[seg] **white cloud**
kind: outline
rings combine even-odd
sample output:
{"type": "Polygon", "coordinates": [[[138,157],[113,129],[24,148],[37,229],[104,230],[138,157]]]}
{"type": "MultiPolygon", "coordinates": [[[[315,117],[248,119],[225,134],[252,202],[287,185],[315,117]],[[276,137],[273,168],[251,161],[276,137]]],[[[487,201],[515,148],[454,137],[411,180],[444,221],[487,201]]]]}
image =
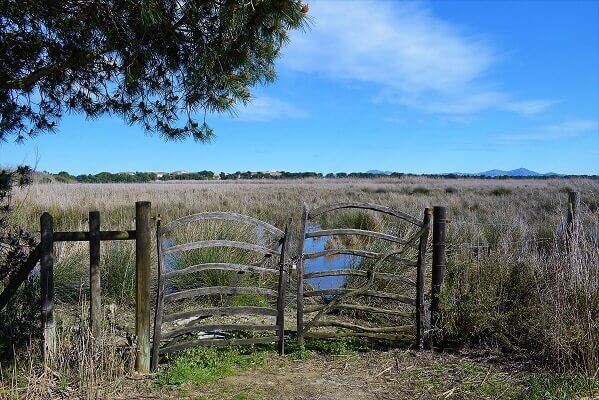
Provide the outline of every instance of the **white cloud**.
{"type": "Polygon", "coordinates": [[[576,137],[591,133],[599,134],[599,121],[595,120],[572,120],[545,126],[527,131],[523,131],[504,134],[497,136],[497,141],[505,143],[518,143],[536,141],[549,141],[576,137]]]}
{"type": "Polygon", "coordinates": [[[408,2],[358,1],[344,2],[327,0],[311,3],[310,11],[313,21],[311,28],[304,32],[293,32],[290,46],[285,49],[282,61],[283,66],[293,70],[320,74],[329,78],[350,80],[374,84],[381,90],[378,99],[396,103],[426,112],[448,114],[465,114],[493,108],[513,111],[527,115],[543,111],[553,103],[547,100],[535,100],[517,101],[510,94],[494,89],[488,81],[487,75],[497,59],[496,52],[484,38],[465,33],[462,29],[435,16],[422,3],[408,2]]]}
{"type": "Polygon", "coordinates": [[[532,115],[541,113],[545,111],[552,106],[558,102],[551,100],[533,100],[531,101],[523,101],[517,102],[507,103],[504,108],[511,111],[517,112],[524,115],[532,115]]]}
{"type": "Polygon", "coordinates": [[[276,98],[262,96],[254,98],[245,106],[238,107],[236,111],[236,118],[245,121],[256,121],[265,122],[282,119],[292,119],[303,118],[307,116],[306,112],[291,104],[276,98]]]}

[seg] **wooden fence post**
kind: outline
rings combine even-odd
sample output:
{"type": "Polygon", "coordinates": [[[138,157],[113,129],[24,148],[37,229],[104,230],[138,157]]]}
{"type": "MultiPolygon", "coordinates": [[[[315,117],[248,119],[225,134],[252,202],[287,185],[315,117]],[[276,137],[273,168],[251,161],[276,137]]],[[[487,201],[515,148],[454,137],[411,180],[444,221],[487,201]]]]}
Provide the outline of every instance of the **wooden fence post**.
{"type": "Polygon", "coordinates": [[[578,221],[578,210],[580,207],[580,192],[568,192],[568,209],[567,232],[570,237],[576,234],[578,221]]]}
{"type": "Polygon", "coordinates": [[[298,259],[297,272],[298,276],[296,321],[297,327],[297,340],[299,346],[304,346],[304,337],[303,332],[304,328],[303,324],[304,304],[304,260],[303,256],[305,237],[307,225],[307,221],[309,214],[308,206],[304,203],[303,207],[301,225],[297,246],[297,255],[298,259]]]}
{"type": "Polygon", "coordinates": [[[429,232],[429,228],[431,219],[431,213],[429,208],[425,208],[423,222],[423,226],[427,228],[420,238],[417,265],[417,270],[416,285],[417,289],[416,304],[416,341],[415,345],[417,349],[421,348],[423,343],[422,331],[424,326],[423,322],[424,312],[424,284],[425,276],[424,265],[429,232]]]}
{"type": "Polygon", "coordinates": [[[446,250],[445,246],[446,226],[446,207],[435,206],[433,212],[433,243],[432,276],[431,299],[431,329],[434,331],[440,328],[439,323],[439,298],[441,289],[443,282],[444,274],[446,263],[446,250]]]}
{"type": "Polygon", "coordinates": [[[98,211],[91,211],[89,214],[89,244],[90,266],[90,321],[92,337],[98,339],[101,331],[102,311],[101,290],[100,261],[100,215],[98,211]]]}
{"type": "Polygon", "coordinates": [[[150,303],[151,263],[151,243],[150,222],[151,202],[136,202],[136,317],[135,332],[137,339],[136,366],[136,371],[142,373],[148,373],[150,370],[150,315],[151,307],[150,303]]]}
{"type": "Polygon", "coordinates": [[[277,316],[276,323],[278,327],[278,351],[279,355],[284,355],[284,339],[285,341],[284,333],[285,325],[284,320],[285,304],[286,282],[286,267],[288,262],[289,246],[289,232],[291,225],[291,218],[289,218],[287,223],[285,226],[283,241],[281,248],[281,254],[279,262],[279,275],[278,288],[277,311],[277,316]]]}
{"type": "Polygon", "coordinates": [[[41,239],[40,270],[41,309],[42,347],[42,352],[45,365],[51,361],[56,351],[55,324],[53,315],[54,299],[53,268],[54,261],[53,254],[53,218],[49,213],[45,212],[41,215],[40,221],[41,239]]]}

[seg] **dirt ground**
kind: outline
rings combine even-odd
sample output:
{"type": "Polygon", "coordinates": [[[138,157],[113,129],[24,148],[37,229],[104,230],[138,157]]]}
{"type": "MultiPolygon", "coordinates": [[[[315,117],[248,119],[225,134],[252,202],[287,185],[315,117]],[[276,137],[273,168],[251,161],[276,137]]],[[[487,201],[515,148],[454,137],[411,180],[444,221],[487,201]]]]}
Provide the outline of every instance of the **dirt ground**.
{"type": "MultiPolygon", "coordinates": [[[[524,399],[526,377],[522,363],[485,355],[484,359],[460,354],[442,354],[429,351],[393,350],[388,352],[374,351],[346,356],[329,356],[314,354],[306,360],[295,360],[290,357],[269,356],[265,367],[254,370],[247,370],[204,385],[185,385],[172,389],[157,389],[148,380],[146,388],[142,382],[138,382],[139,398],[178,398],[182,399],[289,400],[311,400],[428,399],[524,399]]],[[[131,399],[131,393],[121,399],[131,399]]]]}

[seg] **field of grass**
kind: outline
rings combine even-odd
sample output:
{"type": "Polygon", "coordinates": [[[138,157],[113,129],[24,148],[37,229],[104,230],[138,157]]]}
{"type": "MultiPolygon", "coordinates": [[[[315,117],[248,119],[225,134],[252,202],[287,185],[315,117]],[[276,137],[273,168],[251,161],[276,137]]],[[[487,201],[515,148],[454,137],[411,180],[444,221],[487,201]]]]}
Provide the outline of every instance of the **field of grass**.
{"type": "MultiPolygon", "coordinates": [[[[519,394],[535,388],[550,394],[540,398],[559,398],[559,380],[567,387],[576,386],[577,378],[552,380],[553,376],[581,376],[596,380],[599,368],[599,187],[599,181],[590,179],[502,180],[407,178],[389,179],[370,180],[334,180],[203,182],[140,184],[37,184],[18,191],[14,199],[17,209],[12,224],[37,231],[42,211],[48,211],[54,216],[55,230],[87,230],[87,212],[100,210],[102,229],[134,229],[134,202],[141,200],[151,201],[153,214],[161,214],[165,221],[201,211],[232,211],[253,216],[280,227],[292,216],[296,233],[303,201],[311,207],[342,201],[359,201],[383,204],[421,218],[425,207],[446,206],[451,220],[448,230],[448,260],[442,306],[444,331],[438,339],[449,349],[479,349],[526,360],[526,364],[545,371],[549,376],[535,374],[523,379],[516,371],[519,394]],[[565,251],[564,218],[567,207],[567,191],[580,191],[582,198],[579,234],[569,253],[565,251]]],[[[119,366],[111,379],[126,375],[131,363],[124,362],[131,330],[135,256],[133,243],[102,242],[102,279],[104,302],[116,317],[106,325],[120,332],[119,350],[106,350],[117,346],[108,339],[100,344],[106,363],[119,366]]],[[[88,252],[86,243],[62,243],[56,245],[55,287],[59,311],[57,315],[64,346],[79,354],[89,350],[81,335],[73,335],[73,326],[85,326],[84,321],[67,322],[67,315],[85,315],[81,297],[87,285],[88,252]]],[[[329,226],[362,227],[401,231],[386,219],[362,213],[356,214],[342,212],[320,222],[329,226]]],[[[56,384],[82,392],[99,383],[100,376],[77,376],[77,357],[65,358],[60,365],[61,377],[56,384]]],[[[239,360],[238,355],[212,356],[227,375],[246,362],[264,367],[259,359],[239,360]]],[[[32,368],[23,362],[2,383],[14,380],[13,385],[27,385],[31,378],[23,379],[32,368]]],[[[459,389],[442,390],[448,398],[463,389],[464,368],[452,362],[450,371],[461,371],[459,389]]],[[[495,385],[495,376],[479,372],[480,364],[474,364],[482,386],[495,385]]],[[[188,363],[203,364],[193,358],[163,367],[186,370],[188,363]]],[[[179,379],[173,371],[171,378],[160,375],[159,382],[179,379]]],[[[499,398],[491,396],[479,397],[475,394],[456,398],[499,398]]],[[[200,373],[189,379],[203,381],[205,376],[200,373]]],[[[499,389],[509,389],[510,377],[505,384],[499,389]]]]}

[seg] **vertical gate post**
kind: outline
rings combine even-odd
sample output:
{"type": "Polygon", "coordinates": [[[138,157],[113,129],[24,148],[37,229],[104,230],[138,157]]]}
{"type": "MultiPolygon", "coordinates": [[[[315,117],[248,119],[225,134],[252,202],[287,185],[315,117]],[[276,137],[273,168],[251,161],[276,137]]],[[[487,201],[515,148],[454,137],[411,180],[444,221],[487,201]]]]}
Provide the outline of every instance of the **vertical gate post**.
{"type": "Polygon", "coordinates": [[[297,298],[297,315],[296,319],[297,327],[297,339],[299,347],[304,345],[303,327],[304,301],[304,259],[303,254],[308,215],[309,213],[308,207],[304,202],[303,208],[300,235],[298,239],[297,250],[298,263],[297,268],[298,279],[297,298]]]}
{"type": "Polygon", "coordinates": [[[151,244],[150,222],[151,202],[136,202],[136,313],[135,332],[137,339],[136,364],[136,371],[142,373],[148,373],[150,370],[150,313],[151,309],[150,302],[151,260],[150,254],[151,244]]]}
{"type": "Polygon", "coordinates": [[[285,327],[284,320],[285,303],[286,283],[287,278],[285,269],[289,258],[288,256],[289,252],[289,229],[291,225],[291,218],[289,218],[284,230],[284,234],[279,265],[278,297],[277,302],[277,318],[276,322],[278,329],[278,351],[279,355],[284,355],[284,331],[285,327]]]}
{"type": "Polygon", "coordinates": [[[100,215],[98,211],[91,211],[89,214],[89,244],[90,266],[90,317],[91,333],[93,338],[99,338],[101,330],[102,313],[101,290],[100,261],[100,215]]]}
{"type": "Polygon", "coordinates": [[[151,360],[151,364],[150,366],[152,372],[157,370],[159,359],[159,350],[161,338],[161,331],[164,302],[164,292],[165,280],[164,269],[163,240],[160,229],[161,223],[161,217],[159,213],[156,219],[156,239],[157,249],[158,271],[158,283],[156,299],[152,349],[151,360]]]}
{"type": "Polygon", "coordinates": [[[424,265],[431,218],[431,212],[429,208],[425,208],[423,222],[423,226],[425,230],[420,238],[419,245],[419,250],[417,264],[417,270],[416,285],[417,289],[416,304],[416,341],[415,345],[417,349],[421,348],[423,343],[422,333],[424,326],[424,290],[425,270],[424,265]]]}
{"type": "Polygon", "coordinates": [[[439,299],[445,271],[446,261],[445,236],[446,237],[446,207],[435,206],[433,212],[433,243],[432,276],[431,299],[431,329],[434,331],[440,328],[439,323],[439,299]]]}
{"type": "Polygon", "coordinates": [[[45,212],[41,215],[40,221],[41,239],[40,274],[41,304],[42,351],[44,364],[47,364],[53,357],[56,351],[55,323],[53,314],[54,300],[53,267],[54,262],[53,251],[53,218],[49,213],[45,212]]]}

